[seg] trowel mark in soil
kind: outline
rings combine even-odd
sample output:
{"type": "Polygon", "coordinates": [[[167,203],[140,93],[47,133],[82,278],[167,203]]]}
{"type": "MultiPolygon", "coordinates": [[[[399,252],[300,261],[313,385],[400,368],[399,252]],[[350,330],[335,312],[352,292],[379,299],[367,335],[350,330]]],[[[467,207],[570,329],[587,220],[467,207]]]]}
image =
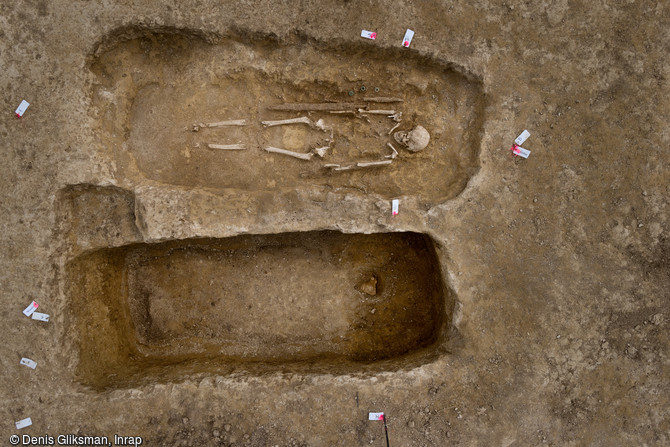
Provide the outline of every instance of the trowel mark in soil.
{"type": "Polygon", "coordinates": [[[431,238],[417,233],[353,234],[325,231],[178,241],[155,244],[138,244],[101,250],[78,257],[68,265],[68,289],[73,310],[78,321],[80,349],[79,380],[95,387],[121,387],[145,380],[175,380],[194,373],[223,374],[239,370],[255,373],[290,370],[310,372],[347,373],[372,369],[393,370],[405,365],[424,362],[435,356],[436,347],[446,339],[445,330],[453,300],[443,281],[431,238]]]}
{"type": "Polygon", "coordinates": [[[479,150],[485,100],[479,83],[437,62],[406,51],[354,46],[328,48],[312,41],[285,45],[269,40],[225,40],[225,44],[215,45],[177,31],[172,33],[152,33],[117,44],[93,59],[91,67],[99,82],[92,90],[93,114],[99,124],[102,145],[112,152],[127,175],[137,174],[173,185],[250,190],[320,186],[360,190],[385,196],[414,195],[434,203],[456,196],[479,167],[479,150]],[[332,114],[326,111],[304,112],[270,111],[268,107],[286,103],[362,102],[368,96],[398,97],[404,102],[369,104],[369,108],[404,112],[398,131],[407,131],[420,124],[432,134],[428,147],[418,154],[402,150],[392,165],[333,173],[323,165],[384,160],[390,152],[386,142],[395,142],[389,132],[396,122],[382,114],[356,118],[349,114],[332,114]],[[262,128],[260,121],[294,118],[308,114],[313,121],[320,119],[333,130],[333,141],[328,141],[330,134],[301,125],[262,128]],[[264,152],[263,148],[272,146],[303,153],[329,144],[325,157],[306,161],[264,152]],[[245,119],[249,125],[239,127],[205,128],[193,133],[192,124],[245,119]],[[246,150],[232,151],[208,149],[207,144],[244,144],[246,150]]]}

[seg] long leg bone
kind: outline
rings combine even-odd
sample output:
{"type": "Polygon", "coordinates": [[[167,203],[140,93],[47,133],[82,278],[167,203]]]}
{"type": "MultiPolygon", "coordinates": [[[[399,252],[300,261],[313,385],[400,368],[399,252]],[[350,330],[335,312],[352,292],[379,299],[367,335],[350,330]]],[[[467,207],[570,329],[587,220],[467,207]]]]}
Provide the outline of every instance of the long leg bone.
{"type": "Polygon", "coordinates": [[[395,159],[396,158],[398,154],[397,150],[393,147],[391,143],[387,143],[388,147],[390,147],[392,150],[394,152],[390,155],[385,156],[385,158],[395,159]]]}
{"type": "Polygon", "coordinates": [[[374,167],[379,166],[390,165],[392,162],[392,160],[382,160],[384,161],[364,162],[360,162],[356,163],[357,168],[358,167],[374,167]]]}
{"type": "Polygon", "coordinates": [[[291,119],[279,120],[262,121],[263,126],[267,127],[271,127],[280,125],[297,124],[301,124],[299,123],[306,124],[312,126],[313,122],[307,117],[303,116],[298,118],[291,119]]]}
{"type": "Polygon", "coordinates": [[[247,120],[229,120],[225,121],[210,123],[199,123],[193,124],[191,130],[194,132],[198,132],[202,128],[214,128],[230,126],[243,126],[247,124],[247,120]]]}
{"type": "Polygon", "coordinates": [[[264,149],[264,150],[271,153],[275,153],[287,155],[296,158],[304,160],[311,160],[314,154],[312,153],[299,153],[278,148],[269,146],[264,149]]]}
{"type": "Polygon", "coordinates": [[[323,166],[330,169],[334,171],[341,171],[350,170],[354,168],[355,167],[354,165],[342,166],[339,164],[324,164],[323,166]]]}
{"type": "Polygon", "coordinates": [[[393,116],[397,112],[394,110],[372,110],[358,109],[358,112],[364,114],[372,114],[389,115],[393,116]]]}
{"type": "Polygon", "coordinates": [[[263,127],[270,127],[282,125],[297,124],[306,124],[313,128],[325,131],[330,129],[324,124],[323,120],[320,119],[316,122],[311,121],[308,117],[304,116],[305,117],[293,118],[294,119],[276,120],[262,121],[263,127]]]}
{"type": "Polygon", "coordinates": [[[242,150],[246,149],[244,144],[230,144],[226,145],[216,144],[207,144],[208,148],[212,149],[227,150],[242,150]]]}

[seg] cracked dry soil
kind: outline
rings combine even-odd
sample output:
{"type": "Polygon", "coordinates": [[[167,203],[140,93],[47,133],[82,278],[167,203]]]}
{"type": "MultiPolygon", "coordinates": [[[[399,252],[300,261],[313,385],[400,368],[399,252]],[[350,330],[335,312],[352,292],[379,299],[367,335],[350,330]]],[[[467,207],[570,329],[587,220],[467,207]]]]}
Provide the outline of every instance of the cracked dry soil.
{"type": "Polygon", "coordinates": [[[0,438],[66,434],[143,436],[145,446],[322,446],[385,445],[383,425],[366,420],[368,411],[386,412],[391,446],[670,446],[670,341],[668,337],[670,266],[668,223],[670,5],[656,1],[431,2],[357,1],[245,2],[74,2],[37,0],[0,3],[0,91],[5,105],[0,127],[3,145],[0,326],[3,334],[0,438]],[[401,132],[422,124],[432,135],[426,150],[389,157],[398,111],[401,132]],[[283,103],[340,104],[344,112],[270,110],[283,103]],[[523,128],[530,131],[528,159],[511,158],[508,147],[523,128]],[[264,151],[268,145],[302,153],[328,146],[325,156],[302,160],[264,151]],[[325,124],[327,131],[303,124],[265,128],[260,121],[301,117],[325,124]],[[33,298],[50,317],[48,324],[28,319],[20,313],[33,298]],[[193,124],[244,118],[246,126],[193,129],[193,124]],[[337,171],[325,165],[385,161],[391,164],[337,171]],[[32,103],[21,120],[11,113],[23,98],[32,103]],[[244,144],[240,151],[211,150],[207,144],[244,144]],[[406,28],[417,32],[409,49],[399,46],[406,28]],[[359,38],[361,28],[378,32],[375,42],[359,38]],[[38,362],[35,371],[18,364],[23,356],[38,362]],[[13,423],[28,416],[34,424],[19,431],[13,423]],[[391,216],[391,199],[400,199],[400,214],[391,216]],[[403,100],[386,103],[369,100],[375,95],[403,100]]]}

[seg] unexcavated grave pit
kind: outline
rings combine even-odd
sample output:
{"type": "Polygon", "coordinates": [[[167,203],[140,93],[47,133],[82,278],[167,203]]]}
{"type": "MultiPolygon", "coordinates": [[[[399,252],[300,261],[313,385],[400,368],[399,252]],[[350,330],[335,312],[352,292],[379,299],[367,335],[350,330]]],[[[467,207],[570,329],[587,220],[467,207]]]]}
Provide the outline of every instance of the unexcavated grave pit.
{"type": "Polygon", "coordinates": [[[96,82],[91,90],[92,113],[98,123],[101,148],[110,152],[126,177],[136,175],[172,185],[218,189],[259,190],[316,186],[378,194],[386,198],[408,194],[433,203],[449,199],[460,193],[479,166],[479,148],[483,121],[484,99],[480,83],[437,61],[431,60],[408,50],[353,45],[335,48],[317,42],[279,43],[270,39],[228,39],[213,44],[182,31],[155,33],[138,31],[139,37],[104,46],[90,61],[96,82]],[[419,125],[425,127],[432,137],[426,149],[415,154],[398,147],[399,155],[391,160],[387,143],[396,144],[392,132],[409,131],[419,125]],[[294,103],[319,103],[337,109],[333,104],[342,104],[342,110],[282,111],[271,108],[294,103]],[[260,122],[305,117],[315,123],[321,119],[327,130],[304,124],[264,127],[260,122]],[[263,150],[270,147],[306,154],[322,147],[323,156],[304,160],[263,150]],[[197,125],[229,120],[246,120],[246,124],[202,128],[197,125]],[[401,98],[401,102],[368,102],[367,97],[401,98]],[[325,165],[355,166],[351,169],[328,169],[325,165]],[[393,162],[364,165],[389,160],[393,162]]]}
{"type": "Polygon", "coordinates": [[[288,371],[337,374],[388,371],[432,361],[445,341],[454,297],[444,282],[434,244],[428,236],[416,233],[345,234],[333,231],[312,232],[238,236],[220,239],[193,239],[150,244],[141,243],[90,251],[75,258],[67,265],[66,288],[78,332],[80,357],[77,375],[79,382],[98,389],[125,387],[147,382],[173,381],[196,374],[262,373],[288,371]]]}

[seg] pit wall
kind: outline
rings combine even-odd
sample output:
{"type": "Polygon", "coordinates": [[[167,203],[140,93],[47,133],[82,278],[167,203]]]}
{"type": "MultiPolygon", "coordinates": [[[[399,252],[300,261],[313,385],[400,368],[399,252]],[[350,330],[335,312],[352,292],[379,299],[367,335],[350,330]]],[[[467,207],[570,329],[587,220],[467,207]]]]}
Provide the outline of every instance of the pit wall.
{"type": "MultiPolygon", "coordinates": [[[[60,229],[63,243],[60,282],[77,332],[70,340],[79,355],[75,381],[99,391],[217,375],[284,373],[367,375],[418,367],[437,361],[453,349],[459,332],[451,323],[458,298],[449,284],[445,247],[431,235],[443,233],[439,216],[477,173],[486,99],[479,79],[455,66],[410,51],[352,43],[344,47],[302,38],[281,42],[271,36],[245,36],[227,39],[190,30],[125,28],[109,35],[98,44],[87,65],[92,77],[89,112],[99,154],[113,163],[120,187],[87,184],[68,186],[59,193],[60,229]],[[286,279],[286,291],[279,278],[264,285],[261,274],[248,274],[247,282],[220,294],[226,279],[245,275],[252,266],[239,270],[249,256],[260,256],[269,265],[310,272],[304,260],[340,246],[350,246],[344,264],[324,262],[318,270],[337,267],[333,277],[341,280],[330,285],[316,273],[286,279]],[[409,131],[417,124],[426,127],[432,136],[428,148],[415,154],[402,149],[392,157],[393,130],[409,131]],[[362,103],[364,107],[349,114],[272,111],[271,107],[291,103],[362,103]],[[262,150],[272,145],[303,153],[328,145],[325,156],[305,161],[262,150]],[[260,122],[303,116],[327,129],[307,125],[267,127],[260,122]],[[338,172],[326,166],[392,159],[389,165],[338,172]],[[277,320],[264,321],[260,310],[268,294],[275,297],[277,320]],[[214,128],[200,125],[227,119],[244,119],[245,126],[214,128]],[[210,143],[243,145],[241,152],[210,150],[210,143]],[[380,296],[362,293],[364,282],[376,279],[380,296]],[[389,198],[401,197],[401,215],[393,217],[389,198]],[[397,98],[393,104],[369,102],[370,95],[397,98]],[[392,109],[396,117],[366,113],[379,108],[392,109]],[[393,282],[378,272],[394,264],[393,282]],[[402,261],[393,257],[412,252],[422,255],[402,261]],[[411,261],[426,274],[412,276],[411,261]],[[320,299],[311,290],[330,291],[320,299]],[[389,284],[406,289],[393,294],[389,284]],[[264,251],[268,245],[276,248],[271,256],[264,251]],[[179,288],[193,278],[193,287],[179,288]],[[300,322],[290,322],[294,315],[302,315],[300,322]],[[369,262],[386,257],[388,263],[369,262]],[[236,299],[247,306],[232,306],[236,299]]],[[[270,268],[268,275],[282,276],[270,268]]]]}
{"type": "Polygon", "coordinates": [[[156,244],[136,244],[92,251],[76,258],[67,265],[66,290],[78,331],[79,349],[78,382],[99,389],[178,380],[195,375],[245,373],[260,374],[278,372],[353,374],[394,371],[404,367],[423,364],[439,355],[440,347],[446,340],[454,297],[443,281],[432,239],[416,233],[347,234],[331,231],[314,232],[173,241],[156,244]]]}
{"type": "Polygon", "coordinates": [[[102,152],[113,158],[121,177],[173,186],[211,190],[270,191],[319,187],[325,189],[391,198],[402,194],[435,204],[456,197],[479,168],[479,154],[486,101],[480,81],[449,64],[424,57],[411,51],[352,44],[338,47],[306,39],[283,43],[261,35],[217,40],[188,30],[122,31],[100,44],[89,64],[93,77],[90,113],[102,152]],[[432,134],[428,147],[417,154],[403,149],[391,135],[396,131],[409,131],[419,124],[432,134]],[[339,111],[275,111],[271,108],[289,103],[338,103],[344,107],[339,111]],[[303,154],[310,154],[318,147],[327,147],[325,154],[307,161],[264,151],[268,147],[277,147],[303,154]],[[296,118],[306,116],[315,123],[321,120],[325,130],[304,124],[270,127],[260,124],[264,121],[296,118]],[[228,120],[244,120],[246,125],[212,128],[198,126],[228,120]],[[372,168],[359,168],[355,164],[393,160],[390,164],[372,168]],[[210,149],[211,144],[225,145],[240,144],[244,150],[210,149]],[[396,98],[399,102],[369,102],[375,97],[396,98]],[[332,165],[357,168],[338,172],[332,165]],[[399,154],[394,158],[388,143],[394,144],[399,154]]]}

